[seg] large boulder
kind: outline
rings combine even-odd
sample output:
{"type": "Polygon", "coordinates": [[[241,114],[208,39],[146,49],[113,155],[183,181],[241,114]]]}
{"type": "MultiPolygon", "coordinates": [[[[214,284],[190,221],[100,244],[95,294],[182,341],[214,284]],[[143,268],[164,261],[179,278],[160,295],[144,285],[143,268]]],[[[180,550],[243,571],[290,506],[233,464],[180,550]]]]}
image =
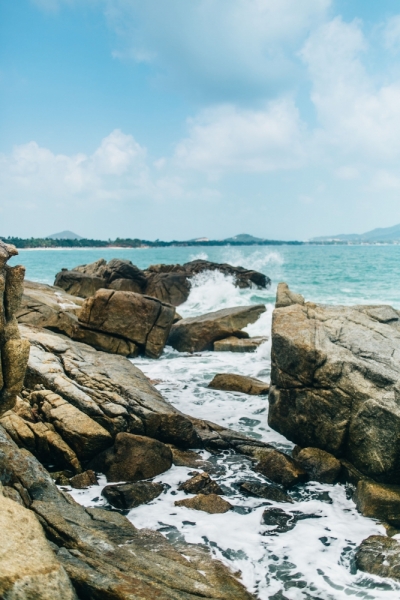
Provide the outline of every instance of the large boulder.
{"type": "Polygon", "coordinates": [[[213,350],[213,345],[215,341],[232,336],[241,337],[248,337],[248,334],[242,331],[243,328],[250,324],[255,322],[266,309],[263,304],[229,308],[205,314],[198,317],[188,318],[180,320],[172,326],[167,343],[180,352],[195,352],[207,350],[213,350]]]}
{"type": "Polygon", "coordinates": [[[0,374],[0,416],[13,407],[16,401],[17,396],[22,387],[29,354],[29,341],[21,339],[16,318],[16,314],[19,308],[23,291],[23,283],[25,272],[24,267],[20,266],[11,267],[6,264],[11,257],[18,254],[16,247],[3,243],[0,239],[0,355],[1,359],[0,374]]]}
{"type": "Polygon", "coordinates": [[[400,527],[400,486],[396,485],[379,484],[372,481],[361,480],[357,486],[355,498],[357,508],[364,516],[381,520],[397,527],[400,527]]]}
{"type": "Polygon", "coordinates": [[[159,496],[163,492],[164,488],[162,484],[145,481],[139,481],[137,482],[112,485],[108,485],[103,488],[102,494],[113,507],[124,510],[131,509],[150,502],[159,496]]]}
{"type": "Polygon", "coordinates": [[[319,448],[349,461],[364,474],[384,483],[400,483],[400,314],[389,306],[329,306],[310,303],[284,289],[284,303],[280,287],[277,294],[278,306],[273,313],[271,387],[269,397],[269,425],[300,446],[319,448]]]}
{"type": "Polygon", "coordinates": [[[99,291],[92,297],[85,300],[79,315],[79,321],[84,327],[121,337],[129,340],[139,347],[148,357],[157,358],[162,354],[175,314],[175,309],[171,305],[163,303],[153,298],[130,292],[117,291],[104,289],[99,291]]]}
{"type": "Polygon", "coordinates": [[[64,569],[59,562],[45,537],[43,530],[34,513],[1,494],[3,490],[0,483],[0,598],[14,600],[31,600],[36,597],[45,600],[77,600],[77,596],[69,579],[64,569]]]}
{"type": "Polygon", "coordinates": [[[187,300],[190,292],[192,277],[200,273],[208,271],[218,271],[233,278],[235,285],[241,288],[255,287],[261,289],[270,286],[270,279],[261,273],[232,265],[215,263],[203,260],[196,260],[182,265],[178,264],[172,265],[153,265],[144,271],[140,270],[128,260],[118,259],[113,259],[107,263],[103,258],[93,263],[78,266],[71,270],[64,269],[56,275],[55,285],[74,295],[85,297],[91,297],[100,287],[122,291],[129,291],[149,295],[173,306],[178,306],[187,300]]]}
{"type": "Polygon", "coordinates": [[[104,473],[110,482],[124,481],[133,482],[151,478],[169,469],[172,465],[172,454],[170,448],[166,445],[156,440],[143,436],[134,435],[127,433],[119,433],[115,439],[115,443],[113,447],[100,454],[92,461],[91,466],[94,470],[104,473]]]}
{"type": "Polygon", "coordinates": [[[357,550],[355,558],[356,566],[362,571],[381,577],[389,577],[393,579],[400,580],[400,543],[395,539],[386,536],[376,535],[372,535],[363,541],[357,550]]]}

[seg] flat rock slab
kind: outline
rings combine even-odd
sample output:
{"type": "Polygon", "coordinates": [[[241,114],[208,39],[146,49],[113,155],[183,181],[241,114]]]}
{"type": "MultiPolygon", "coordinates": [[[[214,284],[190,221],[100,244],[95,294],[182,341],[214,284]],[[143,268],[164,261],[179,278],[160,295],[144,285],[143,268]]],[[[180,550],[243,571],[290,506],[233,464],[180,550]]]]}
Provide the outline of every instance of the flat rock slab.
{"type": "Polygon", "coordinates": [[[131,509],[151,501],[156,498],[163,492],[164,488],[162,484],[144,481],[141,482],[110,485],[105,486],[102,491],[102,494],[113,507],[124,510],[131,509]]]}
{"type": "Polygon", "coordinates": [[[327,306],[306,302],[286,289],[278,288],[277,307],[273,313],[272,334],[272,363],[268,421],[270,426],[299,446],[319,448],[348,461],[365,475],[383,483],[400,483],[400,448],[398,441],[400,434],[399,382],[400,378],[400,316],[391,306],[327,306]]]}
{"type": "Polygon", "coordinates": [[[227,512],[232,509],[232,505],[218,495],[212,494],[206,495],[201,493],[191,498],[175,501],[175,506],[184,507],[195,510],[206,512],[210,514],[219,514],[227,512]]]}
{"type": "Polygon", "coordinates": [[[180,352],[196,352],[208,350],[212,350],[215,341],[229,337],[233,335],[237,337],[249,337],[247,333],[240,331],[252,322],[253,324],[266,309],[263,304],[240,307],[236,307],[224,309],[199,316],[180,320],[172,326],[167,343],[180,352]]]}
{"type": "Polygon", "coordinates": [[[215,375],[213,379],[209,384],[208,387],[216,390],[240,392],[251,395],[264,395],[268,394],[270,386],[269,384],[255,378],[239,375],[237,374],[226,373],[215,375]]]}
{"type": "Polygon", "coordinates": [[[269,337],[261,337],[239,338],[234,336],[230,336],[230,337],[220,340],[215,341],[213,347],[214,351],[223,352],[221,351],[238,352],[242,353],[249,352],[255,352],[260,345],[268,341],[269,337]]]}

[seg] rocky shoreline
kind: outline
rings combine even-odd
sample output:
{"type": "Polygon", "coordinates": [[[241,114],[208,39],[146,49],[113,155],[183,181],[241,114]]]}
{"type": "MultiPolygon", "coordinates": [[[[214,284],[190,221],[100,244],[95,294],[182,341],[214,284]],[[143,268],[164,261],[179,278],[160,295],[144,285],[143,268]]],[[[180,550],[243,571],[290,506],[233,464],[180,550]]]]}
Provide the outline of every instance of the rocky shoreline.
{"type": "MultiPolygon", "coordinates": [[[[271,388],[255,378],[220,373],[209,385],[214,389],[270,396],[269,425],[297,444],[291,456],[264,442],[175,409],[145,375],[126,358],[140,354],[157,359],[167,343],[179,352],[254,351],[266,338],[251,338],[243,329],[265,311],[264,305],[234,307],[183,320],[174,308],[188,298],[191,278],[199,272],[216,269],[234,278],[238,286],[266,286],[270,282],[262,273],[203,261],[171,266],[160,265],[141,271],[126,260],[101,261],[57,274],[56,287],[27,282],[23,291],[23,268],[5,265],[16,250],[0,242],[2,289],[0,339],[2,372],[0,399],[0,547],[0,595],[5,598],[116,598],[193,598],[244,599],[254,597],[224,564],[212,558],[205,547],[176,541],[172,544],[157,532],[135,528],[125,515],[127,511],[163,495],[165,486],[151,480],[175,466],[194,468],[192,475],[177,488],[189,496],[175,502],[175,506],[216,515],[236,509],[215,478],[215,467],[198,452],[236,453],[263,481],[242,481],[239,493],[265,502],[262,521],[273,533],[291,530],[302,517],[285,508],[293,502],[290,492],[310,481],[347,485],[360,513],[385,523],[390,536],[396,535],[400,526],[400,489],[398,478],[397,348],[400,338],[400,315],[389,307],[325,307],[309,303],[280,283],[273,320],[271,388]],[[108,510],[79,506],[62,487],[66,485],[80,489],[96,484],[100,473],[110,482],[102,491],[108,510]]],[[[376,575],[398,579],[399,543],[394,537],[373,536],[363,541],[356,554],[357,568],[376,575]]]]}

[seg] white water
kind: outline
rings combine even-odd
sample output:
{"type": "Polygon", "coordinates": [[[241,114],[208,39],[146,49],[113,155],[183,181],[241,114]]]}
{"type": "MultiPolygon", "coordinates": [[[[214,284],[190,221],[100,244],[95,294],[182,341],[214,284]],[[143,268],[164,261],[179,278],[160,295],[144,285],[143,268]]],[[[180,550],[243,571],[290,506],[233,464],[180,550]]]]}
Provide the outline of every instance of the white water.
{"type": "MultiPolygon", "coordinates": [[[[247,479],[263,481],[262,477],[253,472],[247,459],[227,452],[212,457],[204,451],[203,455],[215,464],[218,471],[213,477],[221,484],[234,510],[222,515],[213,515],[174,506],[174,501],[188,496],[177,490],[178,485],[189,478],[190,468],[174,467],[154,480],[168,484],[168,489],[154,501],[130,511],[128,517],[135,526],[156,529],[171,539],[182,537],[188,542],[208,544],[212,554],[222,560],[235,571],[241,570],[243,584],[261,600],[266,600],[279,592],[277,599],[301,600],[310,599],[333,600],[351,597],[388,600],[400,597],[400,584],[355,572],[353,559],[357,545],[371,534],[385,534],[383,526],[358,514],[345,486],[311,483],[290,491],[295,504],[282,504],[245,497],[237,492],[237,482],[247,479]],[[300,520],[290,532],[276,534],[260,522],[262,513],[268,503],[290,512],[296,511],[311,517],[300,520]]],[[[168,401],[182,411],[197,417],[208,419],[273,444],[278,448],[290,451],[292,444],[267,426],[267,397],[256,397],[208,389],[207,384],[216,373],[231,372],[253,376],[269,382],[270,368],[270,342],[266,342],[253,354],[218,353],[206,352],[186,356],[167,347],[160,360],[134,359],[134,363],[153,380],[159,380],[157,387],[168,401]]],[[[197,275],[194,279],[188,302],[178,308],[182,316],[191,316],[226,307],[264,302],[271,298],[271,291],[243,290],[234,287],[232,279],[215,272],[197,275]]],[[[106,504],[99,494],[106,481],[102,480],[101,485],[82,491],[70,491],[77,501],[90,506],[106,504]]],[[[267,304],[267,311],[258,322],[248,328],[250,335],[269,335],[273,304],[267,304]]],[[[279,255],[273,253],[269,259],[279,266],[279,255]]],[[[260,255],[260,265],[267,258],[260,255]]],[[[236,262],[231,254],[229,262],[236,262]]],[[[250,266],[257,268],[253,259],[250,266]]]]}

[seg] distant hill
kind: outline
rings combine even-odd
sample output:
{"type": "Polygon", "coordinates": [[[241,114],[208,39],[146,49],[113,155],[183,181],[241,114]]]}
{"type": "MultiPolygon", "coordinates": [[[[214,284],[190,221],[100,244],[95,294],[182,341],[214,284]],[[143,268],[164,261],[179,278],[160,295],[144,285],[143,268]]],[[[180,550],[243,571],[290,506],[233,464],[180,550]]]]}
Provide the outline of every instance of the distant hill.
{"type": "Polygon", "coordinates": [[[377,228],[362,234],[341,234],[330,236],[315,237],[310,241],[317,242],[331,242],[335,241],[344,242],[370,242],[374,243],[381,242],[400,242],[400,224],[394,226],[385,228],[377,228]]]}
{"type": "Polygon", "coordinates": [[[247,234],[241,234],[228,238],[227,238],[222,241],[227,242],[232,242],[251,243],[256,243],[264,241],[264,239],[255,237],[251,235],[247,234]]]}
{"type": "Polygon", "coordinates": [[[60,240],[78,240],[83,239],[82,237],[69,230],[64,230],[64,231],[47,236],[47,239],[60,240]]]}

